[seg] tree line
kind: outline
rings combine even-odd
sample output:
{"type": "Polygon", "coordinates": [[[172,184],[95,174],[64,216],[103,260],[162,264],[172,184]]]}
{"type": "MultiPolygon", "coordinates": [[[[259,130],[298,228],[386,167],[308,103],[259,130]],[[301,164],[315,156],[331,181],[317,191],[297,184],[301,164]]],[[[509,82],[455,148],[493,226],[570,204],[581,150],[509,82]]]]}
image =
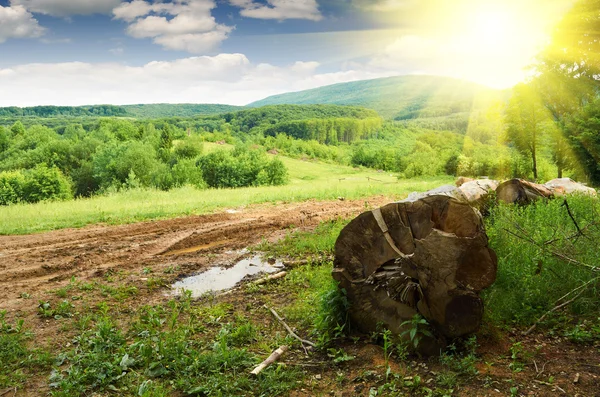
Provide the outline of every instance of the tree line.
{"type": "Polygon", "coordinates": [[[600,138],[598,116],[600,116],[600,33],[600,0],[579,0],[556,27],[553,32],[550,44],[539,54],[535,68],[535,75],[526,82],[518,85],[514,89],[506,111],[506,139],[529,161],[533,178],[539,180],[539,169],[538,162],[542,152],[548,151],[557,169],[557,176],[562,177],[566,171],[595,185],[600,184],[600,138]]]}

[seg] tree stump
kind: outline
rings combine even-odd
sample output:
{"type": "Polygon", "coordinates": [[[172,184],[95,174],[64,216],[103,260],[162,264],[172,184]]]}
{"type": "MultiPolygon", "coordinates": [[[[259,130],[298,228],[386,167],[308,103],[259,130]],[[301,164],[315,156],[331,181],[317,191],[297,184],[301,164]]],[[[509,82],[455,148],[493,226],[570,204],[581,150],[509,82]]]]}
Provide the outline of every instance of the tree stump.
{"type": "Polygon", "coordinates": [[[546,186],[527,181],[520,179],[512,179],[501,184],[497,187],[496,192],[497,200],[507,203],[528,204],[541,198],[553,198],[554,195],[552,190],[546,186]]]}
{"type": "Polygon", "coordinates": [[[468,204],[446,195],[433,195],[390,204],[378,209],[361,214],[342,230],[336,243],[333,276],[346,291],[351,307],[349,311],[350,320],[360,330],[368,333],[376,331],[380,323],[397,335],[401,335],[408,327],[404,322],[412,319],[419,312],[429,323],[439,338],[435,341],[429,341],[430,353],[438,353],[446,337],[453,338],[471,333],[479,329],[483,314],[483,303],[478,293],[495,281],[497,266],[496,254],[489,248],[481,215],[468,204]]]}

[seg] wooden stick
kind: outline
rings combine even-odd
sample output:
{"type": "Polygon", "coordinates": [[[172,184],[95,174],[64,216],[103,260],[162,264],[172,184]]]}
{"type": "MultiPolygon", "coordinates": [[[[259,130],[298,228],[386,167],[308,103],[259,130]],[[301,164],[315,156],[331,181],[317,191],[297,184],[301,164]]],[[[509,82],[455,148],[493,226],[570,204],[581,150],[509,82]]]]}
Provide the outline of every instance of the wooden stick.
{"type": "Polygon", "coordinates": [[[289,348],[285,345],[280,347],[276,350],[265,360],[252,370],[251,373],[253,375],[257,375],[270,365],[277,361],[289,348]]]}
{"type": "Polygon", "coordinates": [[[553,312],[558,310],[568,305],[573,302],[587,290],[583,288],[580,292],[571,299],[557,306],[556,306],[547,312],[534,323],[527,331],[523,332],[523,336],[526,336],[530,334],[536,328],[538,324],[544,320],[547,316],[553,312]]]}
{"type": "Polygon", "coordinates": [[[313,342],[301,338],[296,334],[293,331],[287,324],[277,313],[275,310],[264,305],[265,308],[271,311],[271,312],[275,317],[286,329],[290,335],[299,341],[303,344],[306,344],[313,347],[317,347],[316,346],[313,342]]]}
{"type": "Polygon", "coordinates": [[[568,214],[573,222],[577,230],[579,235],[584,235],[573,215],[568,204],[568,201],[565,199],[562,205],[562,206],[566,207],[568,214]]]}
{"type": "Polygon", "coordinates": [[[251,284],[257,285],[261,285],[273,280],[279,279],[285,277],[287,274],[286,270],[278,273],[270,275],[267,277],[258,280],[251,284]]]}

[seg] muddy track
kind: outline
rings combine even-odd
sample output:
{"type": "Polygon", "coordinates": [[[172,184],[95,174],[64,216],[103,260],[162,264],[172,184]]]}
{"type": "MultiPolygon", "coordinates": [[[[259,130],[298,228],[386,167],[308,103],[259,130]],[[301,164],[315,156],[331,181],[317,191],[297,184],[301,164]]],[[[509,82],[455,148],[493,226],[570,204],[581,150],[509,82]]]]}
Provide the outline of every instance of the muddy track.
{"type": "MultiPolygon", "coordinates": [[[[0,310],[30,312],[29,305],[35,305],[45,291],[56,289],[67,283],[73,276],[82,281],[101,276],[110,270],[141,274],[143,269],[177,266],[185,272],[194,272],[211,265],[220,258],[215,253],[240,249],[259,242],[264,239],[272,240],[285,234],[290,227],[314,227],[320,222],[341,217],[350,217],[365,210],[365,200],[324,202],[311,201],[302,203],[257,206],[237,211],[118,226],[93,226],[80,229],[69,229],[31,235],[15,236],[0,236],[0,310]],[[26,302],[20,298],[22,293],[32,294],[34,298],[26,302]]],[[[380,206],[390,201],[382,196],[367,200],[369,206],[380,206]]]]}

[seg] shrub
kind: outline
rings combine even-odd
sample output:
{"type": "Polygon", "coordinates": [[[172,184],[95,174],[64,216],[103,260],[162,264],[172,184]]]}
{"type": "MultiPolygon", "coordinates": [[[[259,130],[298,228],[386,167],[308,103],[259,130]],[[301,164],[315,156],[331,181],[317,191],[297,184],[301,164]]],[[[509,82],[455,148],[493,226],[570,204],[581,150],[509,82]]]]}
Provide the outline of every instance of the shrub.
{"type": "Polygon", "coordinates": [[[21,172],[17,171],[11,172],[0,172],[0,205],[7,205],[17,203],[21,201],[23,197],[23,189],[25,185],[25,177],[21,172]]]}
{"type": "Polygon", "coordinates": [[[47,200],[66,200],[73,198],[71,182],[63,175],[59,169],[55,168],[49,168],[44,165],[40,165],[26,173],[25,182],[23,189],[23,200],[32,203],[47,200]]]}
{"type": "Polygon", "coordinates": [[[257,177],[256,184],[259,185],[273,185],[277,186],[284,185],[288,182],[289,178],[287,169],[281,160],[277,159],[273,159],[264,169],[260,171],[257,177]]]}
{"type": "Polygon", "coordinates": [[[173,176],[174,186],[179,187],[188,184],[200,189],[206,188],[206,183],[203,178],[202,171],[200,167],[196,166],[196,161],[192,159],[187,159],[178,161],[173,167],[171,171],[173,176]]]}
{"type": "Polygon", "coordinates": [[[210,153],[199,160],[198,164],[201,169],[203,177],[209,187],[216,188],[232,188],[252,186],[267,184],[284,184],[287,180],[287,171],[283,163],[278,160],[269,161],[265,153],[257,150],[252,150],[242,147],[238,147],[232,152],[221,150],[210,153]]]}
{"type": "Polygon", "coordinates": [[[154,148],[150,145],[135,141],[109,144],[105,146],[97,152],[93,159],[94,178],[101,181],[101,187],[105,190],[112,186],[118,189],[125,185],[130,174],[133,172],[138,180],[141,186],[150,186],[158,164],[154,148]]]}
{"type": "Polygon", "coordinates": [[[203,149],[203,145],[202,140],[198,137],[190,137],[179,143],[174,150],[176,159],[193,159],[197,157],[202,154],[203,149]]]}

